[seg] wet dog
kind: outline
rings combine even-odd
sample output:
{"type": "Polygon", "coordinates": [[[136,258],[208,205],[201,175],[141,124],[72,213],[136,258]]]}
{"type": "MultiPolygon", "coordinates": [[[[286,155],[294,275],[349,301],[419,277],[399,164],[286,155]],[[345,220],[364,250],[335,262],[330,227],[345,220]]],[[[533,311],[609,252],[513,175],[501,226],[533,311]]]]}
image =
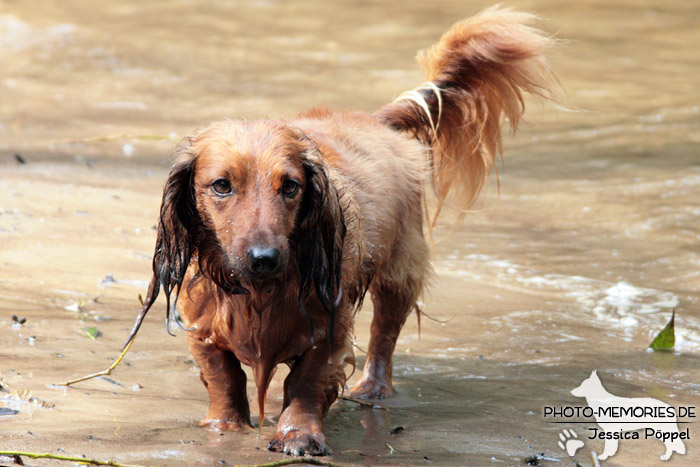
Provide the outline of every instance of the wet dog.
{"type": "Polygon", "coordinates": [[[534,17],[521,12],[493,8],[453,26],[432,49],[418,57],[428,81],[373,113],[316,108],[287,120],[223,121],[204,126],[183,140],[164,188],[150,287],[132,337],[162,288],[167,298],[168,321],[179,295],[189,344],[210,397],[209,412],[201,424],[228,431],[252,425],[242,364],[252,367],[260,409],[259,424],[263,424],[265,394],[277,364],[285,363],[291,370],[284,384],[283,411],[269,449],[295,455],[324,455],[330,452],[322,428],[323,418],[345,384],[349,366],[355,368],[351,339],[354,314],[369,290],[374,306],[369,349],[362,375],[350,392],[355,398],[370,399],[392,397],[392,354],[401,328],[417,302],[431,270],[428,245],[423,232],[432,226],[446,200],[463,210],[471,206],[486,183],[501,148],[501,126],[505,116],[514,131],[524,110],[524,92],[548,96],[551,73],[542,54],[554,41],[529,25],[534,17]],[[433,186],[437,205],[429,217],[425,186],[433,186]]]}

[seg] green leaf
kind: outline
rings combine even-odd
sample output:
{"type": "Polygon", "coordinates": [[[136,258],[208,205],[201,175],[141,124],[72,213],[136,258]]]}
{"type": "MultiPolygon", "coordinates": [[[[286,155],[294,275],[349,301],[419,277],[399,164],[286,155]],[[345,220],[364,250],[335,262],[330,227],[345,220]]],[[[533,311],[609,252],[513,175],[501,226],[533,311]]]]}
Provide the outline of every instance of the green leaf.
{"type": "Polygon", "coordinates": [[[674,324],[675,314],[675,310],[673,310],[672,316],[669,322],[658,334],[651,343],[648,347],[654,350],[669,350],[673,349],[675,342],[674,324]]]}
{"type": "Polygon", "coordinates": [[[93,327],[86,329],[86,336],[92,339],[95,339],[102,335],[102,334],[96,327],[93,327]]]}

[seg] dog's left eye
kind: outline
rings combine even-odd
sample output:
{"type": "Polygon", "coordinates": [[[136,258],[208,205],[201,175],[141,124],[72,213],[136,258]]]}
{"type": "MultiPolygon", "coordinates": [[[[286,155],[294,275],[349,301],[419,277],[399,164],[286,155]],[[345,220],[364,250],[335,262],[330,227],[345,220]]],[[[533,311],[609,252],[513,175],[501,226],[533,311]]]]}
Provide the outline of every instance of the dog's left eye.
{"type": "Polygon", "coordinates": [[[290,198],[294,196],[298,191],[301,185],[297,181],[289,179],[285,181],[280,189],[280,193],[285,196],[290,198]]]}
{"type": "Polygon", "coordinates": [[[231,182],[227,180],[222,178],[215,181],[210,185],[215,194],[222,197],[230,195],[232,192],[232,187],[231,182]]]}

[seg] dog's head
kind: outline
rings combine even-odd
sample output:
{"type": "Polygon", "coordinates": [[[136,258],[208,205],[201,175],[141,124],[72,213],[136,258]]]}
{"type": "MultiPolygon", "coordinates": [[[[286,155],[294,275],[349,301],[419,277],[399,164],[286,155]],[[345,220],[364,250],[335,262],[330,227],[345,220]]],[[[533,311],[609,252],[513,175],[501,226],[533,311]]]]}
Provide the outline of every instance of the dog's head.
{"type": "Polygon", "coordinates": [[[590,377],[585,380],[575,389],[571,390],[571,394],[577,397],[586,397],[591,395],[603,385],[597,375],[597,371],[593,370],[590,377]]]}
{"type": "Polygon", "coordinates": [[[340,267],[345,228],[338,192],[329,181],[327,168],[321,158],[319,150],[300,130],[282,123],[269,121],[246,122],[226,121],[209,125],[183,140],[178,149],[178,158],[170,172],[164,188],[153,267],[155,279],[168,295],[174,288],[178,290],[191,259],[197,257],[202,274],[230,293],[256,292],[282,281],[299,284],[300,300],[314,287],[324,307],[333,311],[340,292],[340,267]]]}

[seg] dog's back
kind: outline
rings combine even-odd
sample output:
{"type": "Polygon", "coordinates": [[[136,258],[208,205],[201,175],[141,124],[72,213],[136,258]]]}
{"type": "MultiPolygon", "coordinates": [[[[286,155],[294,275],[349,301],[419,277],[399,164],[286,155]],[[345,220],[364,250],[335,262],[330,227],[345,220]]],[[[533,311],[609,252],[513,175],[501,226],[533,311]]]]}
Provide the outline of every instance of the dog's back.
{"type": "MultiPolygon", "coordinates": [[[[291,122],[298,127],[318,145],[326,163],[333,168],[328,175],[344,188],[342,195],[351,198],[351,205],[356,208],[360,227],[356,233],[362,237],[354,239],[363,245],[362,253],[365,270],[373,276],[390,257],[397,259],[392,250],[397,241],[406,241],[408,231],[414,230],[412,237],[418,236],[416,244],[409,246],[415,253],[425,249],[423,268],[429,268],[427,250],[421,233],[422,225],[422,204],[424,184],[427,179],[428,167],[424,145],[391,129],[372,116],[361,112],[326,112],[320,109],[316,109],[291,122]]],[[[397,265],[395,275],[406,271],[408,265],[397,265]]]]}

